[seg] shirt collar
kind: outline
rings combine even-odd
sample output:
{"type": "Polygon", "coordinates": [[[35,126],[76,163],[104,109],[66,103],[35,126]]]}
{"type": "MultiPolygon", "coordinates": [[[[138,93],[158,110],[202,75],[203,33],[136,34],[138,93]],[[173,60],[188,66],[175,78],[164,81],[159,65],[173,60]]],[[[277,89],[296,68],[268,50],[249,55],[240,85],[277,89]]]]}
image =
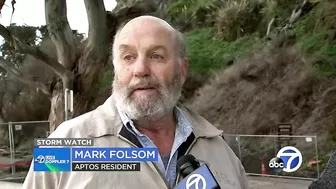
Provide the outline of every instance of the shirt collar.
{"type": "Polygon", "coordinates": [[[121,119],[124,125],[127,129],[128,130],[132,133],[138,136],[143,136],[143,134],[142,134],[138,131],[139,130],[135,128],[133,120],[130,119],[125,113],[121,111],[121,110],[117,105],[117,109],[121,119]]]}

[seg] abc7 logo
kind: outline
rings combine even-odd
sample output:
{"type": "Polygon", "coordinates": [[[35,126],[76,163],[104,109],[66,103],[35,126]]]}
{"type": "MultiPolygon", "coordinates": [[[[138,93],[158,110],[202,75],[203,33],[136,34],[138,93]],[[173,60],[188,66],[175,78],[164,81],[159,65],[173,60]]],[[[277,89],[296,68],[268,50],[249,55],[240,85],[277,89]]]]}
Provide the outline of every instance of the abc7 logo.
{"type": "Polygon", "coordinates": [[[277,173],[281,172],[284,168],[285,167],[284,162],[281,158],[277,157],[275,157],[271,159],[269,163],[269,167],[274,171],[277,173]]]}
{"type": "Polygon", "coordinates": [[[293,172],[299,169],[302,163],[302,155],[300,151],[296,148],[292,146],[287,146],[280,149],[280,150],[277,155],[277,156],[270,160],[269,165],[270,168],[277,173],[283,171],[289,173],[293,172]]]}

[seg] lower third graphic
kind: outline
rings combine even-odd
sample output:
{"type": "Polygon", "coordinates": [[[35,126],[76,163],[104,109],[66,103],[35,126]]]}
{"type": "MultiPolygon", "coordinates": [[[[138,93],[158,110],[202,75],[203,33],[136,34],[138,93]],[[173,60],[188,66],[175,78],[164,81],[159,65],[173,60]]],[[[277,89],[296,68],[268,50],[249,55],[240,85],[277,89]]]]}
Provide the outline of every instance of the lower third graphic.
{"type": "Polygon", "coordinates": [[[34,148],[34,171],[56,172],[65,171],[71,171],[71,164],[70,160],[71,160],[70,148],[34,148]]]}

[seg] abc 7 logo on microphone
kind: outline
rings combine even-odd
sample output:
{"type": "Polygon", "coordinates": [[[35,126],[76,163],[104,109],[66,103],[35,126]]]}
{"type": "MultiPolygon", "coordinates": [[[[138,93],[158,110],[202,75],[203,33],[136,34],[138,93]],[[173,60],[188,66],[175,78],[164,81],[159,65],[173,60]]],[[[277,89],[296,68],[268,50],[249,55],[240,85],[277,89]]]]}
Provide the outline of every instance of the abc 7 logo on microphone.
{"type": "Polygon", "coordinates": [[[276,173],[278,173],[282,171],[289,173],[293,172],[299,169],[302,163],[302,155],[300,151],[296,148],[291,146],[286,146],[279,151],[276,157],[272,158],[269,163],[269,165],[270,169],[276,173]]]}

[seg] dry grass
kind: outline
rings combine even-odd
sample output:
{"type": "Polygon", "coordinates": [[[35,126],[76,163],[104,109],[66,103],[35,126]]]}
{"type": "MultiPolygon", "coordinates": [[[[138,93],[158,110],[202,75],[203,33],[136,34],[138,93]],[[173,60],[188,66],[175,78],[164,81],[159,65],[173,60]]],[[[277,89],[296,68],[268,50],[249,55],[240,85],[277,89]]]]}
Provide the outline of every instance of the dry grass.
{"type": "Polygon", "coordinates": [[[208,84],[201,88],[198,92],[199,96],[195,97],[186,105],[194,109],[226,133],[255,134],[270,134],[277,124],[282,123],[292,123],[295,134],[308,134],[323,133],[323,128],[336,123],[336,96],[335,79],[330,79],[326,81],[322,81],[315,73],[313,68],[305,59],[302,54],[291,48],[279,49],[257,53],[247,59],[240,61],[211,79],[208,84]]]}

